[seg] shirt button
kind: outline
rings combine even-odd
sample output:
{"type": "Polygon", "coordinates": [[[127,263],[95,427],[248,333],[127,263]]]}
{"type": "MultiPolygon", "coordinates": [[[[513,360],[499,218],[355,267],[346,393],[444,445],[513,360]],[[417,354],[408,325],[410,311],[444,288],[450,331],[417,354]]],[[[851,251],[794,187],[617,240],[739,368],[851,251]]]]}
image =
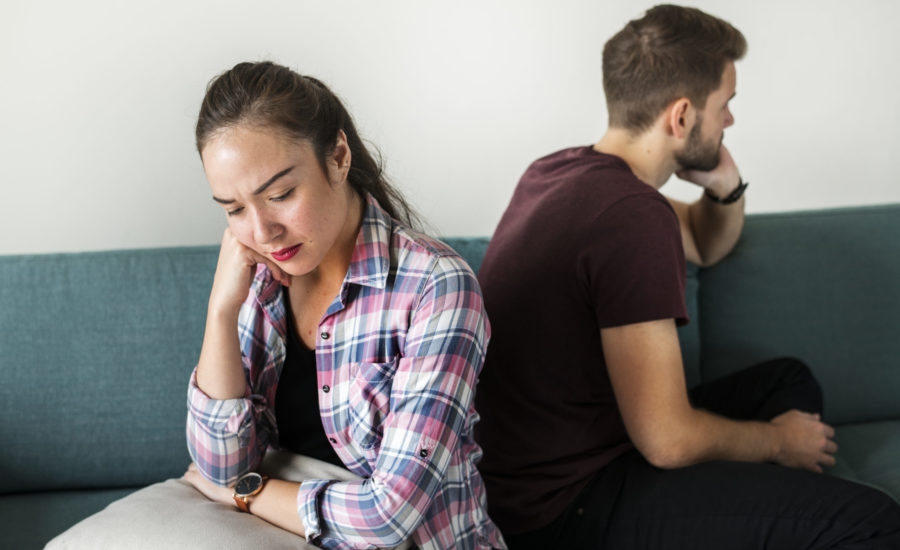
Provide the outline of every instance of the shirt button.
{"type": "Polygon", "coordinates": [[[326,385],[325,384],[322,388],[322,389],[324,393],[328,393],[330,390],[330,386],[326,385]]]}
{"type": "Polygon", "coordinates": [[[429,451],[428,450],[423,448],[423,449],[420,450],[419,455],[424,458],[428,456],[429,455],[429,451]]]}
{"type": "Polygon", "coordinates": [[[327,332],[322,332],[320,335],[323,340],[326,340],[330,338],[330,334],[327,332]]]}
{"type": "Polygon", "coordinates": [[[329,441],[334,444],[338,443],[337,442],[335,438],[329,438],[329,441]]]}

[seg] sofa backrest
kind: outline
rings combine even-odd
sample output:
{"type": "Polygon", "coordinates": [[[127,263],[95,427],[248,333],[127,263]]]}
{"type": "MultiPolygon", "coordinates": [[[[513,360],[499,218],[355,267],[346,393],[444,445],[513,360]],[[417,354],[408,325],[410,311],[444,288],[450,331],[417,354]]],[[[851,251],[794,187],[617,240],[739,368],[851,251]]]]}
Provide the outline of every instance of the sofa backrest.
{"type": "Polygon", "coordinates": [[[702,378],[709,379],[726,374],[746,365],[779,356],[795,356],[809,365],[823,386],[826,419],[836,424],[900,417],[900,294],[895,287],[900,281],[900,204],[894,205],[758,215],[749,216],[741,240],[728,259],[700,273],[700,328],[703,338],[701,365],[702,378]]]}
{"type": "Polygon", "coordinates": [[[164,249],[0,257],[0,410],[3,420],[0,432],[0,494],[48,489],[136,486],[183,474],[190,460],[186,450],[184,432],[187,381],[199,354],[207,302],[217,258],[217,247],[164,249]]]}

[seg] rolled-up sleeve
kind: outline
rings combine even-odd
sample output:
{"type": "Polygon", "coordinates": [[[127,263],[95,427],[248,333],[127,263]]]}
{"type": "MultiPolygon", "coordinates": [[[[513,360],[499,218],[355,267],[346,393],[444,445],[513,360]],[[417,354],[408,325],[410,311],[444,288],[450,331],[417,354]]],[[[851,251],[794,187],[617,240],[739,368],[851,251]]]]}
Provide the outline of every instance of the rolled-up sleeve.
{"type": "Polygon", "coordinates": [[[477,377],[482,365],[489,334],[480,291],[474,275],[459,257],[445,256],[436,259],[430,276],[423,278],[418,293],[420,297],[411,312],[403,349],[392,383],[388,387],[390,408],[383,424],[383,436],[372,476],[362,481],[344,482],[309,480],[302,483],[298,495],[298,512],[305,526],[309,540],[327,543],[332,537],[355,548],[394,546],[411,536],[424,520],[451,464],[464,463],[468,458],[454,455],[461,452],[459,440],[471,411],[477,377]]]}
{"type": "Polygon", "coordinates": [[[248,394],[245,398],[218,400],[210,398],[196,384],[196,368],[191,376],[188,391],[188,408],[186,432],[188,449],[193,461],[206,478],[222,486],[230,485],[242,474],[254,468],[261,462],[265,449],[257,435],[257,419],[259,406],[254,405],[255,399],[248,394]]]}

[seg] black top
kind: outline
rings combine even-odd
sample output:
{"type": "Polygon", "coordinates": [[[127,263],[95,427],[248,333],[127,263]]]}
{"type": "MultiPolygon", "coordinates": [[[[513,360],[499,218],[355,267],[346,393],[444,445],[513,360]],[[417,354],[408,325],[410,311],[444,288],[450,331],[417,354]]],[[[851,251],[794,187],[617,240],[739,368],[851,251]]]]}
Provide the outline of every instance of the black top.
{"type": "Polygon", "coordinates": [[[286,299],[286,319],[287,331],[285,360],[276,392],[275,410],[279,436],[279,445],[286,450],[311,457],[344,467],[328,440],[321,421],[318,403],[318,387],[315,351],[309,349],[299,340],[292,315],[286,299]]]}

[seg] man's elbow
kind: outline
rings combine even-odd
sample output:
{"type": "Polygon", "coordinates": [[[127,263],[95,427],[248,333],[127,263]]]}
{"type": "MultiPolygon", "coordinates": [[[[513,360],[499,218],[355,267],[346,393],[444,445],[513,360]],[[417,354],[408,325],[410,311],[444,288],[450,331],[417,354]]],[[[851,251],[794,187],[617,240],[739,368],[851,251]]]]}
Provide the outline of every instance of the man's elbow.
{"type": "Polygon", "coordinates": [[[702,268],[707,268],[715,265],[726,258],[732,250],[730,248],[726,250],[710,251],[705,252],[698,249],[698,255],[694,263],[702,268]]]}
{"type": "Polygon", "coordinates": [[[683,439],[667,438],[658,438],[657,440],[645,442],[636,445],[639,451],[650,464],[659,469],[668,470],[686,467],[695,463],[694,458],[690,448],[683,439]]]}

